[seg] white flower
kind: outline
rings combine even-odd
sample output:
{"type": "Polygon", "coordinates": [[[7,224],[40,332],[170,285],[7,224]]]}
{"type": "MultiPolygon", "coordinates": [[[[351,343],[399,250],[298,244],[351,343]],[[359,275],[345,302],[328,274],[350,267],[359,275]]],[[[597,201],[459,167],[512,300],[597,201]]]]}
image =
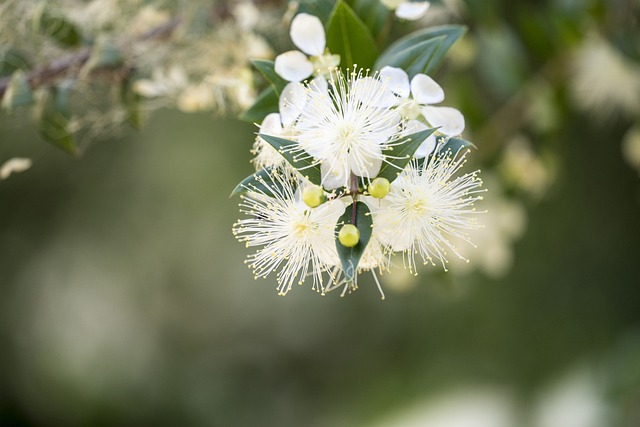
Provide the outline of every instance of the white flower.
{"type": "MultiPolygon", "coordinates": [[[[262,138],[258,136],[255,141],[252,152],[256,157],[252,160],[257,170],[265,168],[275,168],[279,167],[293,171],[293,169],[282,155],[282,154],[262,138]]],[[[280,114],[276,113],[271,113],[265,117],[259,127],[259,133],[278,137],[290,140],[293,138],[292,130],[282,126],[280,114]]]]}
{"type": "Polygon", "coordinates": [[[407,20],[417,20],[423,17],[427,12],[431,2],[425,1],[417,1],[413,2],[404,0],[381,0],[382,4],[389,9],[395,11],[395,15],[399,18],[407,20]]]}
{"type": "Polygon", "coordinates": [[[0,180],[5,180],[11,175],[15,173],[20,173],[25,171],[31,168],[32,164],[31,159],[27,158],[12,158],[0,165],[0,180]]]}
{"type": "Polygon", "coordinates": [[[167,70],[154,70],[150,79],[142,79],[135,81],[133,88],[135,92],[145,97],[150,98],[165,96],[175,96],[189,84],[187,75],[182,67],[177,66],[173,66],[167,70]]]}
{"type": "Polygon", "coordinates": [[[312,82],[307,88],[307,96],[299,117],[294,125],[301,149],[320,163],[323,174],[323,186],[328,189],[334,189],[343,186],[348,187],[351,174],[371,179],[377,176],[385,158],[384,151],[399,143],[402,118],[392,109],[379,107],[384,104],[391,105],[393,98],[383,82],[376,78],[364,76],[359,72],[346,77],[339,71],[331,75],[328,87],[319,87],[312,82]]]}
{"type": "Polygon", "coordinates": [[[337,254],[335,243],[335,226],[345,207],[341,200],[331,200],[313,209],[306,206],[299,198],[291,181],[285,175],[275,172],[270,175],[273,183],[264,182],[276,197],[272,197],[259,189],[251,189],[240,204],[241,211],[250,218],[240,220],[234,225],[233,232],[238,240],[246,243],[247,247],[258,247],[257,252],[249,256],[247,262],[254,271],[255,277],[265,277],[277,270],[278,291],[282,295],[286,294],[296,282],[301,285],[307,276],[313,277],[313,289],[324,293],[323,273],[328,272],[331,266],[335,265],[337,254]]]}
{"type": "MultiPolygon", "coordinates": [[[[387,66],[380,71],[380,78],[387,83],[390,90],[396,95],[399,113],[408,119],[413,132],[424,130],[429,127],[415,119],[422,117],[433,127],[438,127],[438,132],[448,136],[458,136],[464,131],[465,123],[463,115],[455,108],[431,105],[442,102],[446,97],[441,86],[430,77],[424,74],[416,74],[410,82],[406,72],[399,68],[387,66]]],[[[415,157],[422,158],[431,153],[435,147],[436,137],[432,134],[416,152],[415,157]]]]}
{"type": "Polygon", "coordinates": [[[482,181],[476,176],[478,171],[453,178],[465,162],[464,155],[452,155],[447,153],[422,164],[419,168],[416,162],[412,162],[402,175],[392,183],[390,192],[380,203],[380,207],[371,206],[378,240],[393,251],[402,252],[405,264],[412,271],[416,270],[414,257],[417,253],[427,263],[435,265],[434,260],[438,260],[446,270],[447,252],[450,251],[462,258],[449,238],[461,239],[470,243],[467,231],[478,228],[475,215],[474,202],[483,198],[477,194],[485,191],[481,189],[482,181]]]}
{"type": "Polygon", "coordinates": [[[291,82],[299,82],[311,76],[315,71],[319,75],[326,75],[341,62],[339,55],[332,55],[326,51],[326,38],[324,28],[321,21],[317,17],[304,13],[300,13],[292,20],[290,34],[292,41],[300,50],[289,51],[277,56],[275,60],[275,71],[284,79],[291,82]],[[311,56],[310,60],[306,55],[311,56]]]}

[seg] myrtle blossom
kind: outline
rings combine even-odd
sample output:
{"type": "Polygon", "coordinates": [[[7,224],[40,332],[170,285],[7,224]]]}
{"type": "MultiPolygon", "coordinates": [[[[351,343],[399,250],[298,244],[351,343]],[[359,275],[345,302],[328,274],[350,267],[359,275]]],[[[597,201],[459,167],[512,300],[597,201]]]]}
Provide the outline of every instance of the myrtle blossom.
{"type": "MultiPolygon", "coordinates": [[[[445,97],[444,91],[441,86],[430,77],[421,73],[417,74],[410,80],[406,72],[399,68],[387,66],[380,71],[380,78],[387,83],[389,89],[397,97],[398,111],[402,116],[409,120],[408,126],[412,131],[408,133],[429,129],[427,125],[418,119],[424,119],[432,127],[437,127],[439,133],[448,136],[459,136],[465,129],[465,120],[460,111],[452,107],[438,106],[433,105],[444,101],[445,97]]],[[[436,142],[436,137],[433,133],[419,148],[415,154],[415,158],[423,158],[434,150],[436,142]]]]}
{"type": "MultiPolygon", "coordinates": [[[[261,137],[257,136],[253,146],[252,154],[256,155],[252,161],[257,171],[266,168],[283,168],[292,169],[280,152],[274,148],[261,137]]],[[[283,127],[279,113],[269,113],[263,120],[259,127],[259,133],[270,135],[287,139],[291,139],[291,133],[288,128],[283,127]]]]}
{"type": "Polygon", "coordinates": [[[331,277],[330,267],[334,266],[338,258],[335,243],[335,224],[346,208],[342,200],[332,200],[312,209],[305,205],[300,199],[300,194],[287,174],[275,171],[268,174],[271,179],[263,181],[264,188],[256,187],[247,188],[248,193],[242,196],[240,211],[248,216],[240,220],[233,226],[233,233],[239,241],[245,242],[247,247],[258,247],[257,251],[246,259],[249,267],[253,269],[255,277],[266,277],[271,273],[277,271],[278,292],[283,296],[291,289],[294,283],[302,284],[307,276],[313,277],[313,289],[325,293],[324,276],[325,271],[331,277]]]}
{"type": "Polygon", "coordinates": [[[320,164],[322,173],[322,183],[325,188],[330,189],[349,186],[351,174],[370,180],[377,176],[385,159],[385,151],[400,143],[402,123],[402,119],[396,111],[390,108],[394,101],[393,97],[382,80],[362,74],[362,71],[354,72],[346,76],[338,70],[331,74],[328,85],[312,83],[306,86],[306,92],[293,97],[291,104],[303,105],[295,113],[300,115],[295,120],[294,126],[300,150],[320,164]],[[386,103],[387,108],[379,108],[386,103]]]}
{"type": "Polygon", "coordinates": [[[292,82],[300,82],[311,76],[314,72],[318,75],[326,75],[340,63],[340,56],[330,54],[326,49],[326,35],[321,21],[315,16],[304,13],[300,13],[294,17],[291,23],[290,34],[293,44],[301,50],[292,50],[278,55],[275,60],[275,72],[286,80],[292,82]]]}
{"type": "Polygon", "coordinates": [[[407,20],[417,20],[425,16],[430,6],[430,2],[426,1],[417,1],[395,0],[381,0],[382,4],[389,9],[394,11],[396,16],[399,18],[407,20]]]}
{"type": "Polygon", "coordinates": [[[405,266],[411,271],[416,271],[415,255],[420,256],[425,264],[429,263],[435,266],[435,261],[439,261],[446,270],[448,251],[463,259],[452,242],[453,239],[466,241],[471,244],[467,231],[479,228],[474,203],[482,198],[481,180],[478,176],[478,171],[455,177],[465,162],[465,153],[453,155],[448,151],[421,165],[414,161],[410,162],[409,167],[392,183],[390,192],[378,205],[370,204],[378,240],[389,249],[389,253],[402,252],[405,266]]]}

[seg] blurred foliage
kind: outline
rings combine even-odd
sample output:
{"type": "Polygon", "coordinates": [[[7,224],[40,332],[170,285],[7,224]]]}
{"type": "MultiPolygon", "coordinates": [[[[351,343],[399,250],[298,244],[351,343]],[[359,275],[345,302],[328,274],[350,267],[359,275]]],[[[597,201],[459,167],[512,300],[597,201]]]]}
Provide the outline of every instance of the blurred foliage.
{"type": "MultiPolygon", "coordinates": [[[[387,417],[459,388],[488,386],[508,394],[516,418],[512,426],[544,427],[544,396],[556,396],[553,385],[578,369],[586,370],[605,418],[586,426],[637,427],[640,416],[639,315],[640,193],[637,172],[626,164],[619,142],[639,120],[638,109],[624,97],[633,92],[640,51],[637,0],[569,0],[545,1],[469,0],[432,8],[426,18],[434,23],[461,23],[470,27],[437,74],[451,103],[466,113],[468,138],[476,143],[480,166],[499,177],[507,199],[526,205],[529,225],[525,236],[515,244],[512,268],[497,278],[475,269],[468,274],[422,272],[417,280],[395,280],[382,303],[372,281],[362,283],[359,292],[343,300],[332,294],[323,298],[306,289],[297,289],[284,299],[276,296],[271,282],[254,282],[241,262],[245,250],[234,242],[229,228],[236,218],[236,206],[226,198],[236,183],[252,171],[246,159],[256,128],[231,120],[213,120],[210,116],[160,111],[141,132],[96,145],[79,161],[40,141],[37,131],[20,114],[3,115],[0,122],[0,159],[29,155],[35,165],[30,171],[0,182],[0,424],[9,426],[154,425],[244,426],[249,425],[314,426],[395,425],[387,417]],[[578,59],[603,46],[613,63],[590,64],[602,79],[586,94],[574,82],[592,79],[578,59]]],[[[2,56],[21,59],[0,62],[2,75],[33,67],[33,59],[3,48],[2,56]]],[[[396,23],[391,30],[397,36],[411,32],[411,23],[396,23]]],[[[584,406],[568,406],[567,416],[588,412],[584,406]]]]}

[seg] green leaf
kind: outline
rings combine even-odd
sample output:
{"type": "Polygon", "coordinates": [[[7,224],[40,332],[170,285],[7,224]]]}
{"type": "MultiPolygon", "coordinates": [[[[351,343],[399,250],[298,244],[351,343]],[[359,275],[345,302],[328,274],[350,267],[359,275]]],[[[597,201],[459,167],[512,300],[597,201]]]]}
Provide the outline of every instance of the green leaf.
{"type": "Polygon", "coordinates": [[[374,36],[378,36],[385,26],[389,16],[392,12],[382,4],[380,0],[353,0],[351,4],[354,11],[360,18],[374,36]]]}
{"type": "Polygon", "coordinates": [[[273,61],[261,60],[251,60],[252,65],[261,73],[275,91],[279,97],[288,82],[281,77],[276,73],[274,68],[275,64],[273,61]]]}
{"type": "MultiPolygon", "coordinates": [[[[282,173],[278,171],[270,168],[268,169],[263,169],[247,177],[236,186],[229,197],[231,197],[251,191],[255,191],[266,195],[270,197],[276,197],[275,192],[280,190],[282,187],[282,183],[273,179],[273,173],[282,173]]],[[[292,183],[295,187],[298,183],[292,183]]]]}
{"type": "Polygon", "coordinates": [[[253,123],[261,123],[262,121],[268,114],[279,111],[278,106],[279,98],[273,87],[269,87],[259,94],[256,101],[253,106],[252,106],[241,114],[240,119],[246,121],[253,123]]]}
{"type": "Polygon", "coordinates": [[[439,66],[448,50],[458,38],[462,36],[466,30],[465,26],[452,25],[436,27],[418,31],[410,34],[404,37],[393,44],[382,53],[376,62],[375,69],[379,70],[386,66],[400,67],[408,73],[410,78],[420,73],[430,74],[439,66]]]}
{"type": "Polygon", "coordinates": [[[323,22],[327,22],[333,10],[334,6],[334,0],[301,0],[298,7],[297,12],[300,13],[307,13],[313,15],[317,17],[323,22]]]}
{"type": "Polygon", "coordinates": [[[82,41],[81,35],[78,29],[71,22],[60,16],[48,13],[47,11],[43,10],[40,15],[36,15],[36,19],[34,23],[35,27],[39,33],[51,38],[59,44],[65,47],[75,47],[80,45],[82,41]]]}
{"type": "Polygon", "coordinates": [[[401,139],[401,143],[393,147],[393,151],[387,154],[398,158],[388,158],[388,163],[384,161],[378,176],[385,178],[390,182],[393,182],[407,165],[420,145],[434,132],[436,131],[436,128],[433,128],[411,134],[401,139]]]}
{"type": "Polygon", "coordinates": [[[340,217],[336,225],[336,247],[342,266],[346,281],[353,281],[357,272],[357,266],[371,238],[373,221],[368,206],[362,202],[358,202],[347,207],[344,214],[340,217]],[[342,245],[338,238],[338,234],[343,224],[352,224],[354,205],[356,210],[356,219],[355,224],[360,233],[360,241],[356,246],[349,248],[342,245]]]}
{"type": "Polygon", "coordinates": [[[89,59],[83,68],[82,72],[86,74],[98,68],[117,67],[123,63],[124,59],[118,46],[107,40],[99,39],[92,48],[89,59]]]}
{"type": "Polygon", "coordinates": [[[440,147],[436,151],[441,153],[449,149],[454,155],[459,151],[466,148],[477,148],[472,142],[465,140],[461,138],[453,137],[448,138],[444,136],[437,137],[437,142],[436,147],[440,147]]]}
{"type": "Polygon", "coordinates": [[[66,82],[59,86],[51,88],[42,95],[38,101],[35,112],[39,127],[39,131],[43,138],[69,154],[74,155],[79,154],[78,147],[72,133],[70,126],[70,121],[71,113],[69,99],[71,88],[71,84],[66,82]]]}
{"type": "Polygon", "coordinates": [[[353,69],[355,64],[362,68],[366,69],[372,67],[377,56],[377,47],[373,38],[368,28],[353,11],[343,0],[338,0],[327,24],[326,32],[327,46],[331,53],[340,55],[341,59],[341,65],[343,69],[353,69]]]}
{"type": "Polygon", "coordinates": [[[286,159],[289,164],[297,170],[311,182],[317,185],[321,185],[322,177],[320,167],[309,155],[299,149],[298,143],[296,142],[269,135],[260,134],[259,136],[262,138],[280,153],[286,159]]]}
{"type": "Polygon", "coordinates": [[[14,72],[14,73],[2,99],[2,107],[7,110],[10,111],[17,107],[31,105],[34,100],[32,92],[26,75],[21,71],[19,70],[14,72]]]}
{"type": "Polygon", "coordinates": [[[0,54],[0,76],[9,76],[13,74],[16,70],[21,70],[25,71],[31,68],[30,64],[22,53],[15,49],[11,48],[0,54]]]}

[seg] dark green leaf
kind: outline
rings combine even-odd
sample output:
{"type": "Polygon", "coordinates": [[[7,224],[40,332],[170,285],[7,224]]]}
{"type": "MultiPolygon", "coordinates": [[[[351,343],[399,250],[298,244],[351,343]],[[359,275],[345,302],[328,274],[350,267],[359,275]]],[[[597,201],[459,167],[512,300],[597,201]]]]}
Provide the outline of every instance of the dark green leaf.
{"type": "Polygon", "coordinates": [[[430,28],[412,33],[397,41],[382,53],[376,62],[375,69],[379,70],[386,66],[400,67],[408,73],[410,78],[419,73],[430,74],[439,66],[448,50],[458,38],[462,36],[467,28],[463,26],[453,25],[430,28]]]}
{"type": "Polygon", "coordinates": [[[261,123],[264,118],[269,114],[274,112],[278,112],[278,104],[279,98],[273,87],[269,87],[259,94],[257,99],[253,106],[243,112],[239,119],[254,123],[261,123]]]}
{"type": "Polygon", "coordinates": [[[352,69],[355,63],[358,67],[366,69],[372,67],[377,56],[377,47],[373,38],[369,30],[366,26],[347,4],[342,0],[338,0],[327,24],[326,32],[327,44],[328,49],[334,54],[339,54],[341,58],[341,67],[344,69],[352,69]]]}
{"type": "Polygon", "coordinates": [[[10,111],[17,107],[31,105],[33,102],[33,95],[27,78],[23,71],[17,70],[13,75],[5,93],[2,99],[2,107],[10,111]]]}
{"type": "Polygon", "coordinates": [[[355,203],[356,215],[356,220],[355,224],[360,233],[360,241],[356,246],[349,248],[342,245],[337,237],[340,230],[343,225],[352,223],[354,203],[347,207],[344,214],[340,217],[336,225],[336,247],[342,266],[346,281],[353,281],[357,272],[357,266],[371,238],[373,221],[368,206],[362,202],[355,203]]]}
{"type": "Polygon", "coordinates": [[[398,145],[393,147],[394,150],[385,154],[398,158],[386,158],[389,163],[384,162],[378,176],[385,178],[390,182],[394,181],[406,166],[413,156],[418,147],[437,129],[433,128],[411,134],[401,139],[401,143],[398,145]]]}
{"type": "Polygon", "coordinates": [[[274,192],[279,191],[282,187],[282,183],[273,179],[273,173],[281,173],[276,170],[270,169],[262,169],[246,178],[236,186],[230,196],[231,197],[250,191],[255,191],[266,195],[270,197],[275,197],[274,192]]]}
{"type": "Polygon", "coordinates": [[[471,147],[473,148],[477,148],[472,142],[465,140],[461,138],[453,137],[448,138],[444,136],[438,136],[436,147],[440,147],[436,151],[441,153],[445,151],[450,150],[452,154],[456,154],[460,150],[471,147]]]}
{"type": "Polygon", "coordinates": [[[261,73],[275,91],[279,97],[288,82],[281,77],[275,72],[274,67],[274,62],[265,60],[251,60],[252,65],[261,73]]]}
{"type": "Polygon", "coordinates": [[[298,143],[296,142],[273,136],[261,134],[259,136],[262,138],[280,153],[286,159],[289,164],[297,170],[311,182],[317,185],[321,185],[321,174],[320,165],[315,162],[309,155],[299,149],[298,143]]]}
{"type": "Polygon", "coordinates": [[[382,4],[380,0],[353,0],[351,4],[354,11],[369,29],[373,36],[377,36],[383,29],[388,21],[388,17],[392,12],[382,4]]]}
{"type": "Polygon", "coordinates": [[[333,10],[334,6],[334,0],[299,0],[298,13],[307,13],[313,15],[317,17],[323,22],[327,22],[333,10]]]}
{"type": "Polygon", "coordinates": [[[44,10],[39,17],[36,28],[38,29],[40,33],[51,38],[59,44],[66,47],[74,47],[80,45],[82,38],[78,29],[70,22],[60,16],[51,14],[44,10]]]}
{"type": "Polygon", "coordinates": [[[71,84],[64,84],[60,86],[50,88],[39,101],[36,110],[36,117],[38,121],[40,134],[48,141],[69,154],[78,155],[78,147],[70,129],[70,119],[71,115],[69,97],[71,88],[71,84]]]}
{"type": "Polygon", "coordinates": [[[24,55],[16,49],[10,49],[0,54],[0,76],[9,76],[13,74],[16,70],[21,70],[25,71],[30,69],[31,66],[24,55]]]}

